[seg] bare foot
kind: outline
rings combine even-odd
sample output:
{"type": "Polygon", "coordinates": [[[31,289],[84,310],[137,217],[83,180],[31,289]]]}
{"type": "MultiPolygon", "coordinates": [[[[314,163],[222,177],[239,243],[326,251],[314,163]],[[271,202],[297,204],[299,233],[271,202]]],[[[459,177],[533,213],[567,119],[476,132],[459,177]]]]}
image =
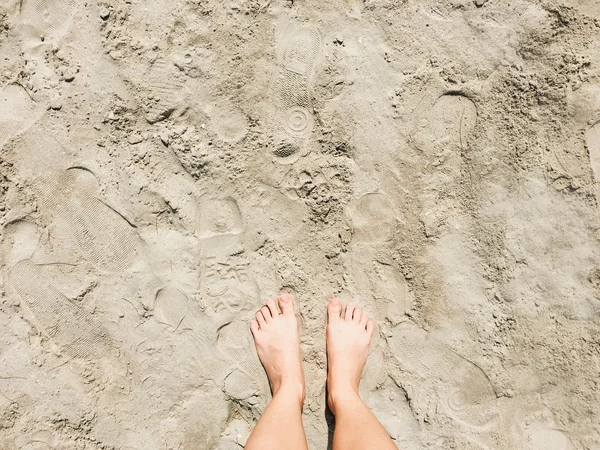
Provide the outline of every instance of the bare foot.
{"type": "Polygon", "coordinates": [[[305,400],[305,387],[300,348],[299,330],[291,297],[283,294],[278,300],[281,313],[272,299],[256,313],[256,318],[251,320],[250,327],[254,337],[255,343],[259,357],[267,373],[274,398],[281,391],[298,397],[301,403],[305,400]]]}
{"type": "Polygon", "coordinates": [[[338,299],[331,299],[328,306],[328,322],[326,335],[327,341],[328,375],[328,403],[331,410],[335,415],[335,408],[340,399],[358,395],[358,388],[362,371],[367,360],[369,348],[374,329],[374,323],[358,308],[351,304],[347,304],[344,317],[341,316],[342,310],[342,302],[338,299]]]}

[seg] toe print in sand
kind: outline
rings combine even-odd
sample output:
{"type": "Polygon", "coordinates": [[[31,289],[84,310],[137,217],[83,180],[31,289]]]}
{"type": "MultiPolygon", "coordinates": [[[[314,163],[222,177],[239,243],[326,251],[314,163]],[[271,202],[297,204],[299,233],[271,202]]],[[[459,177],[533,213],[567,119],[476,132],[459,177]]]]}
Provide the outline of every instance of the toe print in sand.
{"type": "Polygon", "coordinates": [[[267,95],[267,117],[268,131],[272,136],[271,152],[281,161],[290,161],[298,158],[311,135],[315,121],[312,104],[312,93],[313,73],[320,53],[321,39],[318,29],[311,25],[291,24],[281,34],[277,43],[277,68],[267,95]]]}

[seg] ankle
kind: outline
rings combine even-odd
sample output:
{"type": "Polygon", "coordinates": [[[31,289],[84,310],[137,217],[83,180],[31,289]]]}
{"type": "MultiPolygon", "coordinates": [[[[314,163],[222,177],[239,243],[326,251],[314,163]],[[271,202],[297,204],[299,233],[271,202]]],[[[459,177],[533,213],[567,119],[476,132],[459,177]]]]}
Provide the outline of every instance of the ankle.
{"type": "Polygon", "coordinates": [[[328,404],[330,409],[334,415],[347,405],[354,403],[358,400],[361,401],[358,389],[350,384],[343,385],[328,383],[328,404]]]}
{"type": "Polygon", "coordinates": [[[281,384],[277,389],[273,391],[273,398],[278,397],[284,397],[289,400],[299,403],[301,406],[304,403],[306,395],[306,390],[304,384],[301,380],[291,380],[284,380],[281,384]]]}

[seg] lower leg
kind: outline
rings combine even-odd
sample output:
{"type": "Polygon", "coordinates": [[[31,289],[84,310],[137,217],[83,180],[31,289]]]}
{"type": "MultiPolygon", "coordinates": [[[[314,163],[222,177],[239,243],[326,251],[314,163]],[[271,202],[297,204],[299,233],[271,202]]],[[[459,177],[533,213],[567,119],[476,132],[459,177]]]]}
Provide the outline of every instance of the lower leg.
{"type": "Polygon", "coordinates": [[[298,325],[294,312],[291,298],[283,295],[279,300],[281,315],[274,302],[270,300],[256,315],[256,319],[251,320],[251,328],[259,356],[268,376],[273,394],[273,398],[256,425],[244,447],[248,450],[307,450],[307,443],[302,424],[302,406],[305,396],[304,379],[301,362],[298,325]]]}
{"type": "Polygon", "coordinates": [[[334,401],[335,407],[335,429],[333,441],[333,450],[367,450],[371,449],[384,450],[396,450],[396,447],[387,432],[374,415],[365,404],[356,392],[350,390],[341,393],[337,396],[338,400],[334,401]]]}
{"type": "Polygon", "coordinates": [[[297,395],[297,392],[285,392],[281,389],[274,397],[257,423],[248,440],[245,449],[250,450],[279,450],[283,449],[298,450],[303,450],[308,449],[302,423],[302,404],[303,400],[297,395]]]}
{"type": "Polygon", "coordinates": [[[362,371],[367,359],[369,347],[374,325],[361,310],[351,305],[347,305],[344,317],[341,317],[342,307],[340,300],[334,299],[329,302],[328,310],[327,341],[329,406],[336,419],[333,443],[333,450],[364,450],[368,449],[387,450],[396,450],[395,445],[383,427],[359,396],[358,388],[362,371]]]}

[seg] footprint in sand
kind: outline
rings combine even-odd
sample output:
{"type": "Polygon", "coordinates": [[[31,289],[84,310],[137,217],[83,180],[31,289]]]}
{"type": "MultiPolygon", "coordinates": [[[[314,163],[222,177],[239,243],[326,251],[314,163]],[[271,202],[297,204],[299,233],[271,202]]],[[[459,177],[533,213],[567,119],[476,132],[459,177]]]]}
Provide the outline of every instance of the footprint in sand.
{"type": "Polygon", "coordinates": [[[261,412],[264,408],[270,392],[268,379],[257,355],[252,335],[248,331],[248,319],[253,316],[249,313],[231,315],[233,319],[228,323],[220,327],[217,334],[216,346],[222,358],[229,363],[225,366],[228,372],[222,383],[222,391],[229,399],[246,406],[252,412],[254,420],[258,420],[261,412]]]}
{"type": "Polygon", "coordinates": [[[25,302],[42,331],[69,356],[76,358],[103,357],[108,356],[111,351],[115,350],[108,332],[94,315],[78,304],[69,299],[55,287],[41,266],[35,264],[31,259],[39,244],[40,230],[32,223],[21,220],[8,224],[5,230],[2,246],[4,256],[3,263],[7,268],[12,267],[7,274],[8,284],[25,302]]]}
{"type": "Polygon", "coordinates": [[[352,281],[352,297],[362,305],[370,305],[376,314],[381,314],[376,320],[385,320],[397,324],[404,316],[405,309],[411,304],[410,294],[407,283],[400,269],[390,256],[387,243],[392,237],[398,225],[399,221],[387,196],[381,193],[370,193],[362,196],[355,203],[350,205],[347,212],[353,229],[353,235],[350,252],[348,252],[347,259],[352,281]]]}
{"type": "Polygon", "coordinates": [[[206,336],[205,325],[199,316],[190,299],[185,294],[175,287],[169,286],[165,286],[156,293],[155,300],[153,305],[154,317],[158,322],[169,327],[172,332],[181,331],[187,331],[193,341],[200,345],[207,345],[210,341],[206,336]]]}
{"type": "Polygon", "coordinates": [[[522,443],[526,443],[523,448],[527,450],[535,450],[539,449],[550,450],[574,450],[575,448],[568,436],[560,430],[549,426],[548,424],[542,421],[535,421],[532,423],[528,424],[524,431],[522,443]]]}
{"type": "Polygon", "coordinates": [[[456,184],[460,182],[463,160],[460,153],[468,147],[468,138],[475,126],[477,118],[477,110],[475,104],[469,99],[462,95],[447,94],[439,97],[431,109],[426,112],[419,122],[417,128],[411,135],[411,140],[416,147],[423,152],[427,164],[422,179],[425,189],[421,196],[423,204],[423,210],[420,218],[428,237],[437,237],[444,231],[458,206],[454,197],[445,193],[450,190],[454,191],[456,184]]]}
{"type": "Polygon", "coordinates": [[[479,367],[456,353],[444,344],[431,337],[428,332],[410,322],[404,322],[392,329],[392,336],[388,338],[388,344],[400,368],[415,378],[403,377],[398,380],[409,393],[411,400],[417,410],[428,411],[433,407],[437,412],[436,402],[443,412],[455,420],[477,429],[484,429],[496,423],[498,418],[498,412],[493,405],[497,397],[495,391],[486,374],[479,367]]]}
{"type": "Polygon", "coordinates": [[[15,265],[9,273],[9,282],[11,286],[25,302],[44,332],[69,356],[79,358],[101,358],[106,356],[113,348],[108,332],[90,312],[70,300],[60,292],[31,260],[23,260],[15,265]]]}
{"type": "Polygon", "coordinates": [[[566,3],[571,5],[582,13],[596,19],[600,19],[600,0],[570,0],[566,3]]]}
{"type": "Polygon", "coordinates": [[[202,292],[206,309],[219,324],[225,322],[227,317],[251,311],[257,305],[259,288],[250,270],[250,263],[244,253],[232,254],[224,253],[204,258],[201,277],[202,292]]]}
{"type": "Polygon", "coordinates": [[[92,173],[87,170],[79,168],[74,168],[37,178],[33,183],[42,210],[53,219],[59,218],[65,223],[72,234],[84,258],[101,270],[109,272],[117,272],[127,270],[141,255],[141,241],[135,229],[120,214],[97,198],[94,191],[96,180],[92,173]]]}
{"type": "Polygon", "coordinates": [[[503,436],[506,448],[517,448],[525,450],[574,450],[575,446],[565,431],[555,420],[552,411],[540,404],[539,399],[535,396],[522,398],[514,397],[503,404],[503,420],[497,432],[499,436],[503,436]]]}
{"type": "Polygon", "coordinates": [[[457,94],[445,94],[438,98],[434,105],[421,119],[411,137],[416,147],[430,156],[437,155],[441,153],[461,151],[467,147],[467,138],[474,128],[477,120],[477,109],[474,103],[465,96],[457,94]]]}
{"type": "Polygon", "coordinates": [[[268,105],[267,117],[270,130],[273,136],[273,154],[284,160],[292,160],[300,156],[300,152],[311,134],[314,124],[311,95],[313,71],[320,52],[321,38],[317,29],[311,26],[304,26],[293,23],[278,41],[278,69],[271,83],[268,93],[268,105]]]}
{"type": "Polygon", "coordinates": [[[268,391],[268,383],[262,367],[256,354],[254,345],[247,323],[247,318],[239,319],[237,314],[230,314],[225,324],[218,327],[214,324],[209,316],[200,313],[198,306],[188,297],[176,288],[168,286],[158,290],[153,307],[155,320],[162,325],[166,325],[171,333],[182,334],[187,341],[196,343],[192,353],[201,360],[202,366],[200,376],[214,381],[228,398],[252,408],[263,403],[268,391]],[[218,354],[213,353],[216,347],[218,354]]]}
{"type": "Polygon", "coordinates": [[[219,325],[231,320],[232,315],[250,311],[257,306],[258,286],[250,269],[250,262],[244,250],[242,243],[244,236],[244,223],[237,201],[230,197],[220,199],[204,199],[200,201],[200,211],[201,217],[196,235],[200,237],[203,256],[201,275],[201,293],[207,313],[212,315],[214,319],[219,325]]]}
{"type": "Polygon", "coordinates": [[[167,119],[177,110],[183,108],[184,104],[184,94],[183,89],[185,85],[185,78],[173,64],[162,58],[158,58],[152,65],[147,75],[146,82],[153,101],[146,116],[146,120],[151,124],[167,119]]]}
{"type": "Polygon", "coordinates": [[[197,232],[197,236],[203,239],[225,235],[237,235],[243,232],[244,226],[239,207],[236,201],[230,197],[221,199],[211,200],[204,199],[200,203],[200,215],[197,232]]]}
{"type": "Polygon", "coordinates": [[[600,121],[591,127],[588,131],[586,137],[586,141],[588,149],[591,166],[594,178],[596,182],[600,182],[600,121]]]}
{"type": "Polygon", "coordinates": [[[219,199],[205,199],[200,202],[201,217],[200,226],[197,234],[201,239],[202,252],[204,256],[200,280],[203,305],[206,315],[217,328],[216,345],[220,356],[226,363],[223,367],[227,372],[222,382],[222,390],[229,399],[247,406],[253,413],[258,413],[257,407],[263,405],[268,392],[268,384],[262,367],[257,356],[251,335],[248,331],[248,321],[259,305],[259,288],[251,269],[251,261],[245,252],[242,244],[244,229],[244,222],[237,201],[230,197],[219,199]]]}
{"type": "MultiPolygon", "coordinates": [[[[227,423],[230,419],[227,404],[222,399],[218,391],[193,391],[186,399],[176,404],[173,408],[178,413],[176,417],[180,418],[177,428],[178,432],[172,434],[180,438],[169,443],[168,448],[196,449],[205,448],[217,449],[222,430],[227,429],[227,423]]],[[[237,448],[236,445],[228,448],[237,448]]]]}
{"type": "Polygon", "coordinates": [[[390,238],[398,225],[398,220],[395,215],[389,200],[384,194],[378,193],[369,193],[360,197],[356,203],[352,205],[349,211],[354,232],[354,239],[358,242],[384,242],[390,238]]]}
{"type": "Polygon", "coordinates": [[[12,83],[6,86],[0,93],[0,148],[14,136],[25,131],[41,118],[45,109],[35,103],[24,88],[17,84],[12,83]]]}
{"type": "Polygon", "coordinates": [[[57,40],[64,36],[72,22],[72,19],[78,3],[76,0],[21,0],[19,10],[21,22],[25,36],[41,41],[48,42],[52,40],[57,40]]]}
{"type": "Polygon", "coordinates": [[[182,115],[189,108],[202,111],[210,120],[209,129],[213,131],[221,141],[229,143],[239,142],[247,134],[248,126],[248,120],[242,111],[230,101],[224,98],[213,100],[207,89],[189,81],[182,71],[171,61],[165,58],[158,58],[153,64],[145,77],[144,86],[148,89],[151,103],[145,119],[151,124],[182,115]],[[197,105],[190,104],[190,97],[196,98],[200,97],[207,100],[197,105]]]}
{"type": "Polygon", "coordinates": [[[365,402],[372,411],[379,411],[378,418],[399,449],[418,449],[422,448],[419,437],[420,431],[419,425],[411,410],[406,397],[406,392],[392,381],[388,376],[377,388],[364,395],[365,402]]]}
{"type": "Polygon", "coordinates": [[[210,126],[215,132],[221,141],[229,143],[234,143],[240,141],[247,134],[248,128],[248,120],[241,110],[229,101],[223,99],[207,104],[204,108],[205,112],[210,119],[210,126]]]}
{"type": "Polygon", "coordinates": [[[167,327],[169,333],[182,335],[186,342],[192,342],[196,345],[187,350],[202,359],[203,369],[201,375],[207,378],[211,378],[219,382],[223,380],[227,373],[223,359],[217,358],[212,353],[217,341],[217,327],[202,312],[194,299],[188,296],[178,289],[172,286],[165,286],[157,291],[152,307],[154,319],[160,324],[167,327]]]}

